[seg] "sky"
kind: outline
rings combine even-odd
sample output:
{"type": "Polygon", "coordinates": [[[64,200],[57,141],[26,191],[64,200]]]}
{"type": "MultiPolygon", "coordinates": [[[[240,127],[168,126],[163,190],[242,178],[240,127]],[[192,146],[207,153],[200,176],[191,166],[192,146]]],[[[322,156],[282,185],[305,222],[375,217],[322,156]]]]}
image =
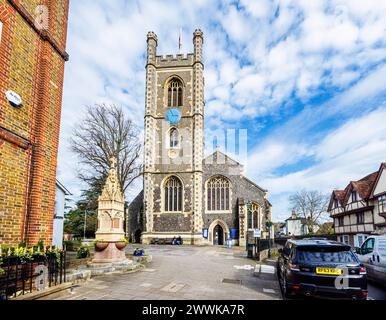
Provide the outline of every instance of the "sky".
{"type": "MultiPolygon", "coordinates": [[[[269,191],[269,199],[273,206],[273,221],[282,221],[290,215],[289,195],[302,189],[317,190],[327,194],[337,188],[343,189],[347,184],[377,170],[386,157],[386,1],[364,0],[249,0],[229,1],[185,0],[178,1],[160,0],[78,0],[70,2],[67,50],[71,59],[66,63],[57,178],[78,198],[83,187],[77,176],[78,160],[68,147],[73,127],[85,116],[85,106],[103,102],[121,105],[139,127],[143,129],[145,81],[146,33],[153,30],[158,36],[158,54],[178,54],[178,36],[182,29],[182,53],[193,52],[192,35],[196,27],[204,31],[205,125],[206,132],[220,128],[247,130],[247,159],[243,158],[246,176],[269,191]]],[[[141,189],[141,182],[137,181],[127,193],[127,200],[131,200],[141,189]]]]}

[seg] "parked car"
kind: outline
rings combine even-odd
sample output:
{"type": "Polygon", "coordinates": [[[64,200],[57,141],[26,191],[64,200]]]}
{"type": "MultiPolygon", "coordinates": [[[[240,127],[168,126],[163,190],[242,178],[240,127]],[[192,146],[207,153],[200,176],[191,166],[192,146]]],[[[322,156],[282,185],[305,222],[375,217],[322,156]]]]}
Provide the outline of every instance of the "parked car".
{"type": "Polygon", "coordinates": [[[366,300],[368,294],[366,269],[361,263],[350,246],[342,243],[325,239],[312,239],[292,240],[287,241],[283,249],[279,249],[279,258],[277,264],[277,271],[280,284],[284,297],[288,298],[294,296],[310,296],[326,298],[345,298],[357,300],[366,300]]]}
{"type": "Polygon", "coordinates": [[[356,252],[361,263],[366,267],[368,276],[369,279],[381,284],[386,285],[386,234],[381,236],[369,236],[360,248],[356,248],[356,252]]]}

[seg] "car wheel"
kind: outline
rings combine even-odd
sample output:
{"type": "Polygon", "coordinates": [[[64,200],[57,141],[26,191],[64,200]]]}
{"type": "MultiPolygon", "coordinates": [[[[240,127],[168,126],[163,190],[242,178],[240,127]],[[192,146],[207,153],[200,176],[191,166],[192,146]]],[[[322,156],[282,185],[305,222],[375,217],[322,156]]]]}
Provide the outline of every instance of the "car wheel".
{"type": "Polygon", "coordinates": [[[286,299],[290,298],[290,293],[288,292],[286,279],[284,275],[280,278],[280,280],[281,286],[283,298],[286,299]]]}

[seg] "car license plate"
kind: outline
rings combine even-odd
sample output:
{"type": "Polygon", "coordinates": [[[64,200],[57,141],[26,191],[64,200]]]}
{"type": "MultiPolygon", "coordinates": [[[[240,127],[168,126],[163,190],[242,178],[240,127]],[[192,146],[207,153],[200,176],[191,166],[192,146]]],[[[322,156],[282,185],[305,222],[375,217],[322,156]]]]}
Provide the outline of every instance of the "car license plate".
{"type": "Polygon", "coordinates": [[[330,268],[322,267],[318,267],[316,268],[316,272],[317,274],[334,275],[340,275],[342,274],[342,270],[337,268],[330,268]]]}

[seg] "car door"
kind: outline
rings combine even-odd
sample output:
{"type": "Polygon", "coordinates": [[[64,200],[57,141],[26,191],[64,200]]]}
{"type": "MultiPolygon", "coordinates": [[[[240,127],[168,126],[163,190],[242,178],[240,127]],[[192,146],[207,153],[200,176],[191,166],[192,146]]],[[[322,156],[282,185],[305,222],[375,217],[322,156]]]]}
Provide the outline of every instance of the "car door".
{"type": "Polygon", "coordinates": [[[381,238],[381,237],[376,239],[375,246],[372,258],[372,266],[373,278],[378,281],[382,283],[386,283],[386,238],[381,238]]]}
{"type": "Polygon", "coordinates": [[[376,261],[375,252],[374,253],[375,243],[375,238],[371,237],[370,237],[366,239],[366,240],[362,245],[358,254],[358,257],[361,262],[366,268],[369,277],[374,277],[374,270],[373,265],[374,267],[374,261],[376,261]]]}

